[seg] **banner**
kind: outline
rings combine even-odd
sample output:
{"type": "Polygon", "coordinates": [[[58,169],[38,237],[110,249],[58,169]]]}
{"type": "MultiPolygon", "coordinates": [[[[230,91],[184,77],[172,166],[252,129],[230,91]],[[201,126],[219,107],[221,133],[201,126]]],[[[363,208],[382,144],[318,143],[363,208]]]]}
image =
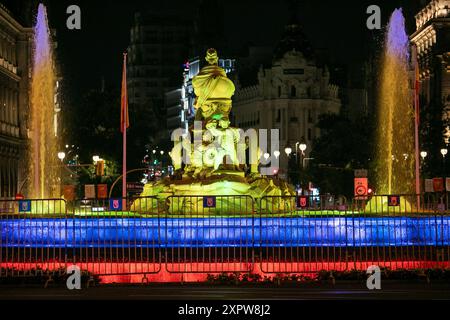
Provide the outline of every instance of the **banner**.
{"type": "Polygon", "coordinates": [[[107,184],[101,184],[97,185],[97,198],[100,199],[104,199],[108,198],[108,188],[107,184]]]}
{"type": "Polygon", "coordinates": [[[64,185],[63,188],[63,196],[66,201],[71,201],[75,200],[76,196],[75,189],[75,185],[64,185]]]}
{"type": "Polygon", "coordinates": [[[95,199],[95,185],[85,185],[85,198],[88,199],[95,199]]]}
{"type": "Polygon", "coordinates": [[[442,178],[433,178],[433,186],[434,192],[443,192],[444,190],[444,179],[442,178]]]}
{"type": "Polygon", "coordinates": [[[446,178],[446,191],[450,191],[450,178],[446,178]]]}
{"type": "Polygon", "coordinates": [[[426,192],[434,192],[433,181],[433,179],[425,179],[425,183],[424,190],[426,192]]]}

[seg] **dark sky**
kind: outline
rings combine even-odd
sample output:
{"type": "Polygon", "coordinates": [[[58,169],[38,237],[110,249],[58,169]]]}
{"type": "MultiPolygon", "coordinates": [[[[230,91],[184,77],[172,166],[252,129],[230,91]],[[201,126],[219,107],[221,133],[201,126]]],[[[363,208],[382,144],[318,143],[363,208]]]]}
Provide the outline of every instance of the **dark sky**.
{"type": "MultiPolygon", "coordinates": [[[[122,52],[127,48],[129,41],[129,30],[133,20],[133,12],[146,6],[157,12],[170,12],[187,16],[194,16],[197,0],[186,1],[176,0],[125,0],[121,1],[93,0],[46,0],[51,27],[57,30],[58,56],[62,69],[65,85],[73,87],[78,91],[100,86],[101,78],[104,77],[107,85],[119,86],[122,57],[122,52]],[[82,11],[82,31],[70,31],[65,27],[67,16],[66,9],[69,4],[78,4],[82,11]]],[[[423,0],[348,0],[344,1],[330,0],[302,0],[299,5],[298,16],[306,34],[315,48],[327,49],[333,60],[340,63],[350,64],[363,59],[367,53],[367,48],[379,46],[368,41],[377,41],[380,33],[376,36],[366,28],[366,7],[371,4],[378,4],[382,10],[383,25],[385,24],[392,10],[403,6],[405,15],[410,26],[414,26],[414,16],[423,0]]],[[[288,10],[287,0],[264,1],[252,0],[228,0],[223,2],[225,13],[225,30],[230,46],[237,50],[247,43],[275,45],[281,36],[284,24],[288,21],[291,14],[288,10]]],[[[8,4],[8,0],[0,1],[8,4]]],[[[12,0],[13,3],[22,0],[12,0]]]]}

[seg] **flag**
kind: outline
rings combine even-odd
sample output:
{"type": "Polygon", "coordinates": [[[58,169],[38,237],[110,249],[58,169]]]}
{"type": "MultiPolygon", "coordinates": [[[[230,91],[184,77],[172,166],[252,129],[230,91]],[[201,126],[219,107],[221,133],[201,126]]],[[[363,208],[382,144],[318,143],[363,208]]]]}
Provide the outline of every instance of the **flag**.
{"type": "Polygon", "coordinates": [[[126,67],[127,59],[127,55],[128,54],[124,53],[123,70],[122,79],[121,100],[121,120],[120,129],[122,133],[124,129],[124,127],[127,128],[129,127],[128,105],[127,84],[127,74],[126,67]]]}

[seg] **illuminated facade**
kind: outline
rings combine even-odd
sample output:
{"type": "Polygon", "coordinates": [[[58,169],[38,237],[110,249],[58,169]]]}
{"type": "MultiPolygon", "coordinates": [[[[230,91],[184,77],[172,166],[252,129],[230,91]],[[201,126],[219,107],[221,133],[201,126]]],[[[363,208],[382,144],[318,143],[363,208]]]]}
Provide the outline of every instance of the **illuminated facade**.
{"type": "MultiPolygon", "coordinates": [[[[415,16],[416,22],[416,31],[411,37],[411,41],[416,45],[418,55],[421,86],[421,94],[423,107],[425,107],[434,101],[442,100],[443,106],[443,120],[450,121],[450,0],[433,0],[415,16]]],[[[446,142],[449,143],[450,132],[450,128],[447,126],[446,142]]]]}
{"type": "Polygon", "coordinates": [[[25,28],[17,22],[6,8],[0,5],[0,198],[13,197],[24,183],[26,173],[22,170],[27,167],[26,163],[27,117],[27,111],[29,107],[29,90],[32,44],[31,46],[32,29],[25,28]]]}
{"type": "MultiPolygon", "coordinates": [[[[330,83],[330,75],[327,67],[316,63],[314,56],[307,40],[296,23],[292,23],[286,26],[285,34],[275,51],[272,65],[269,69],[261,67],[257,75],[258,81],[256,85],[238,88],[235,95],[233,112],[235,120],[235,125],[244,129],[252,128],[259,129],[279,129],[281,154],[286,147],[290,147],[294,155],[298,147],[301,142],[306,143],[307,147],[303,160],[308,159],[313,141],[321,134],[316,126],[320,114],[329,113],[338,113],[342,104],[338,96],[338,87],[330,83]]],[[[285,176],[287,171],[287,156],[280,156],[280,175],[285,176]]]]}

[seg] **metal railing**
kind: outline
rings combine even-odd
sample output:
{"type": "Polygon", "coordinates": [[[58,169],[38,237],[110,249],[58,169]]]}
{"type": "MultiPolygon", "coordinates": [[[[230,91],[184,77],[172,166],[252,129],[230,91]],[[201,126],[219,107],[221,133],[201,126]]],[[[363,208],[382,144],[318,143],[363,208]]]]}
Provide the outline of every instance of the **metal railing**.
{"type": "Polygon", "coordinates": [[[365,269],[372,264],[389,268],[410,268],[448,267],[450,258],[450,215],[447,195],[427,195],[375,196],[370,199],[356,200],[345,204],[338,198],[327,195],[302,197],[286,196],[267,196],[256,200],[248,196],[224,195],[200,196],[171,196],[161,199],[154,197],[141,197],[126,199],[86,199],[69,202],[59,199],[29,200],[0,200],[0,278],[20,275],[31,276],[41,273],[51,275],[75,264],[98,275],[152,274],[161,272],[176,273],[203,273],[248,272],[259,270],[263,273],[303,273],[324,270],[338,270],[365,269]]]}
{"type": "Polygon", "coordinates": [[[165,248],[165,259],[167,271],[171,273],[188,273],[250,272],[253,265],[253,253],[254,213],[255,201],[249,196],[221,195],[212,197],[196,196],[171,196],[167,198],[166,204],[168,209],[163,223],[164,235],[162,243],[165,248]]]}
{"type": "Polygon", "coordinates": [[[60,228],[65,225],[66,215],[66,201],[59,199],[32,199],[28,200],[0,200],[0,276],[4,277],[21,275],[30,276],[40,273],[51,273],[66,269],[67,265],[66,245],[67,233],[66,235],[67,228],[60,228]],[[53,217],[59,217],[55,220],[53,217]]]}

